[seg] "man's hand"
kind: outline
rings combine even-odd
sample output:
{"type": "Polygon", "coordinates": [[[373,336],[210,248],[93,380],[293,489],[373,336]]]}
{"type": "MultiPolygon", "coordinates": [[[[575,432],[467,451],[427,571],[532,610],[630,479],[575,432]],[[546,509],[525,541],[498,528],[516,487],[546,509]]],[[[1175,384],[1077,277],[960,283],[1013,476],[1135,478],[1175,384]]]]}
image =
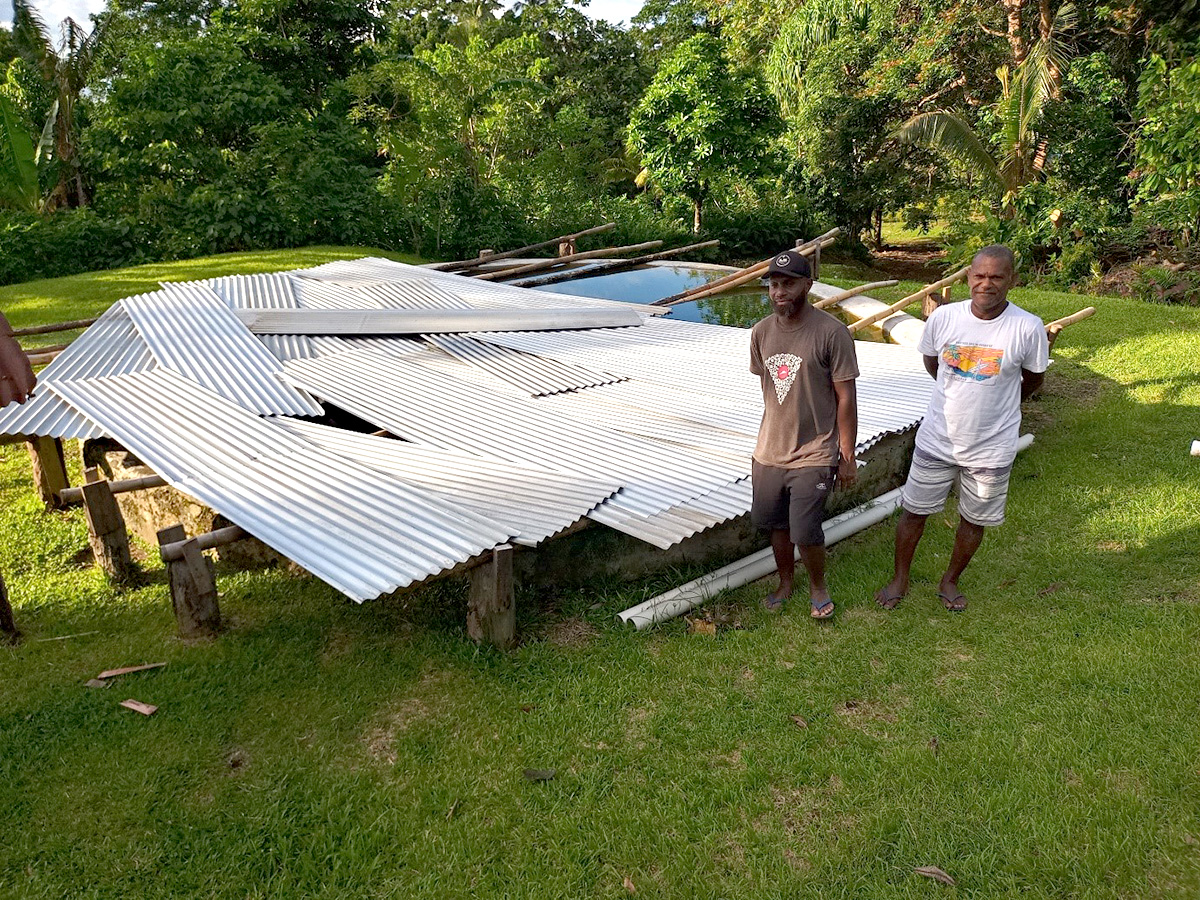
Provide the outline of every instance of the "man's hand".
{"type": "Polygon", "coordinates": [[[7,324],[0,316],[0,374],[0,408],[12,402],[23,403],[31,394],[37,380],[27,357],[7,328],[7,324]]]}
{"type": "Polygon", "coordinates": [[[857,482],[857,465],[855,457],[852,451],[848,455],[844,453],[840,456],[837,477],[838,485],[844,488],[852,486],[857,482]]]}

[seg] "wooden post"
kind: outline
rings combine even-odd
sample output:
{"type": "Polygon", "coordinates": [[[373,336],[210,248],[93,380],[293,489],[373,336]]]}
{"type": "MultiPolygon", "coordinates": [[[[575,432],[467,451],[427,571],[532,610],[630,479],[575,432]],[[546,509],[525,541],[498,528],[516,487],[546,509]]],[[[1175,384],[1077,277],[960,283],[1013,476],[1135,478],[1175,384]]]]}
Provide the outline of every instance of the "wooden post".
{"type": "Polygon", "coordinates": [[[573,255],[576,253],[576,241],[572,239],[561,241],[558,245],[558,256],[563,257],[573,255]]]}
{"type": "Polygon", "coordinates": [[[37,437],[25,443],[30,456],[35,490],[48,509],[57,508],[59,504],[58,493],[69,486],[64,454],[61,440],[47,437],[37,437]]]}
{"type": "Polygon", "coordinates": [[[489,560],[472,570],[467,626],[470,637],[477,642],[486,642],[501,649],[508,649],[515,645],[515,611],[513,581],[513,546],[506,544],[494,548],[489,560]]]}
{"type": "Polygon", "coordinates": [[[924,295],[922,302],[922,318],[927,319],[937,307],[946,303],[951,302],[951,286],[947,285],[941,289],[940,295],[932,292],[924,295]]]}
{"type": "Polygon", "coordinates": [[[811,277],[813,281],[819,280],[819,275],[821,256],[821,244],[817,244],[814,249],[810,257],[811,277]]]}
{"type": "Polygon", "coordinates": [[[219,630],[221,622],[215,581],[210,565],[193,539],[188,540],[183,526],[177,525],[162,529],[157,533],[160,545],[183,543],[181,559],[166,562],[173,607],[181,635],[186,638],[213,636],[219,630]]]}
{"type": "Polygon", "coordinates": [[[5,584],[2,577],[0,577],[0,641],[16,644],[21,636],[20,631],[16,627],[5,584]]]}
{"type": "Polygon", "coordinates": [[[96,562],[111,580],[119,584],[131,584],[136,578],[136,572],[131,555],[128,535],[124,520],[108,482],[103,479],[99,468],[93,467],[85,471],[85,483],[81,490],[89,534],[89,542],[96,562]]]}

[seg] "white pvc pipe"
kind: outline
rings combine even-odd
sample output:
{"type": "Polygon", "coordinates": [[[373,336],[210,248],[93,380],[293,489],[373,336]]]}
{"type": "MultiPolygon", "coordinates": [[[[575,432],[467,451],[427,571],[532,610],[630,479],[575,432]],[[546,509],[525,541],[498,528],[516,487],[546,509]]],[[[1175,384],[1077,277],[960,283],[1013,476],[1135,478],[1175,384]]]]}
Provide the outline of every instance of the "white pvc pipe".
{"type": "MultiPolygon", "coordinates": [[[[690,611],[724,590],[736,588],[772,574],[776,569],[772,548],[768,547],[731,564],[618,613],[618,621],[640,630],[690,611]]],[[[900,506],[901,488],[884,494],[867,503],[827,520],[822,525],[827,546],[883,521],[900,506]]],[[[1018,441],[1018,453],[1033,443],[1033,434],[1024,434],[1018,441]]]]}

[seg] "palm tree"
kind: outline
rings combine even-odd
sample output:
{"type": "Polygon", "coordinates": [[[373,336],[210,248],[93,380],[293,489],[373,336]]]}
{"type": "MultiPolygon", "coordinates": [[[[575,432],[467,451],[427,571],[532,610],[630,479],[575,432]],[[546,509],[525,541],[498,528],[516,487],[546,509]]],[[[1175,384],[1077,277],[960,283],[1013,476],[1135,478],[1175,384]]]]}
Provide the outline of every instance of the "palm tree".
{"type": "Polygon", "coordinates": [[[47,28],[27,0],[13,0],[14,16],[13,41],[25,57],[41,71],[43,80],[53,88],[55,99],[47,119],[46,130],[53,135],[52,156],[57,165],[57,179],[43,207],[48,211],[63,206],[84,206],[88,201],[78,156],[78,138],[76,122],[76,106],[85,87],[100,39],[100,28],[88,32],[71,18],[64,19],[61,25],[62,37],[56,48],[47,28]]]}
{"type": "Polygon", "coordinates": [[[944,110],[922,113],[911,118],[895,132],[901,142],[926,146],[961,163],[999,195],[1002,206],[1011,212],[1014,199],[1021,187],[1042,176],[1046,160],[1047,142],[1037,130],[1045,103],[1058,95],[1063,69],[1069,59],[1069,49],[1060,36],[1076,24],[1077,14],[1073,4],[1067,3],[1058,10],[1053,29],[1034,45],[1014,71],[1004,65],[995,71],[1003,90],[994,110],[1000,126],[994,153],[983,137],[958,113],[944,110]]]}

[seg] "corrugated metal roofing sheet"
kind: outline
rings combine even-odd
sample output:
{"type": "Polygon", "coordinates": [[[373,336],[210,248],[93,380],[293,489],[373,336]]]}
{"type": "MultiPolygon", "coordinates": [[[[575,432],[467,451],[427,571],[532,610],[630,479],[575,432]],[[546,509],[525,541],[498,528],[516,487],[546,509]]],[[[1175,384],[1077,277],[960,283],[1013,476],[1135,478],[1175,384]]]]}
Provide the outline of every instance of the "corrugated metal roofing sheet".
{"type": "Polygon", "coordinates": [[[506,381],[532,396],[543,396],[621,381],[623,377],[604,374],[513,350],[459,335],[443,335],[424,335],[425,340],[457,359],[488,371],[496,377],[506,381]]]}
{"type": "Polygon", "coordinates": [[[445,502],[429,492],[344,457],[329,453],[275,422],[260,417],[174,373],[160,370],[148,373],[52,385],[52,389],[97,422],[177,488],[199,500],[345,594],[361,602],[408,585],[467,560],[509,539],[510,529],[445,502]]]}
{"type": "Polygon", "coordinates": [[[300,420],[281,419],[280,424],[336,455],[354,459],[366,466],[390,474],[435,493],[451,503],[460,504],[511,529],[518,543],[533,546],[566,528],[620,488],[620,484],[564,474],[543,468],[519,467],[502,460],[425,447],[395,439],[354,433],[300,420]]]}
{"type": "Polygon", "coordinates": [[[23,405],[11,404],[0,411],[0,434],[51,437],[66,439],[88,439],[104,436],[102,429],[47,389],[47,385],[55,381],[76,380],[149,370],[156,365],[152,355],[119,301],[107,310],[40,373],[35,396],[23,405]]]}
{"type": "Polygon", "coordinates": [[[515,287],[491,282],[484,282],[462,275],[376,258],[335,261],[292,273],[299,278],[341,283],[404,282],[412,280],[426,280],[434,282],[451,294],[465,301],[471,308],[484,309],[516,308],[521,309],[546,308],[632,308],[644,315],[658,316],[670,313],[667,308],[620,301],[578,297],[515,287]]]}
{"type": "Polygon", "coordinates": [[[266,414],[321,415],[324,411],[313,400],[280,380],[281,362],[250,333],[220,297],[207,286],[195,285],[187,288],[167,287],[158,292],[125,299],[122,304],[160,365],[183,375],[254,412],[266,414]]]}
{"type": "Polygon", "coordinates": [[[364,281],[343,283],[324,281],[308,278],[296,278],[294,282],[303,307],[314,309],[469,309],[469,304],[444,289],[429,279],[415,277],[404,281],[390,282],[364,281]]]}
{"type": "Polygon", "coordinates": [[[665,457],[661,446],[616,431],[581,424],[556,413],[534,399],[499,395],[464,379],[458,380],[400,358],[387,360],[365,351],[287,363],[284,374],[299,386],[399,436],[431,446],[547,466],[560,471],[620,480],[626,486],[610,503],[624,504],[650,515],[745,475],[739,467],[687,447],[665,457]]]}
{"type": "Polygon", "coordinates": [[[299,304],[293,286],[293,280],[288,273],[269,273],[265,274],[224,276],[199,283],[209,287],[228,302],[233,309],[276,309],[297,308],[299,304]]]}
{"type": "Polygon", "coordinates": [[[624,309],[602,309],[488,310],[461,309],[420,310],[414,309],[357,309],[239,310],[234,314],[254,334],[288,334],[369,336],[511,330],[532,331],[569,329],[605,329],[642,326],[644,318],[633,311],[624,309]]]}

